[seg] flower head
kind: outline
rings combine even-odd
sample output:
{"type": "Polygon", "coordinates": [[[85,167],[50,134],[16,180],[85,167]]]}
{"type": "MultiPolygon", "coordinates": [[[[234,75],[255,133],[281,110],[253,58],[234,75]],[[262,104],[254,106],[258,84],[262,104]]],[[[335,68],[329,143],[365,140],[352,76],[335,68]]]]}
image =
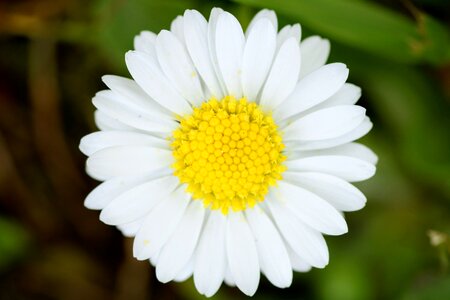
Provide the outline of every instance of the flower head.
{"type": "Polygon", "coordinates": [[[109,89],[97,93],[92,101],[97,109],[95,118],[100,131],[85,136],[80,143],[80,150],[88,156],[87,171],[92,177],[103,182],[89,194],[85,202],[86,207],[101,210],[100,219],[107,224],[115,225],[127,236],[134,237],[134,256],[140,260],[149,260],[156,268],[157,278],[162,282],[185,280],[193,275],[196,289],[207,297],[215,294],[223,282],[236,286],[247,295],[255,294],[262,272],[275,287],[290,287],[293,271],[306,272],[312,267],[323,268],[328,264],[328,251],[323,234],[338,235],[347,233],[347,226],[341,212],[359,210],[365,205],[365,196],[350,183],[367,179],[375,173],[376,156],[370,149],[353,141],[365,135],[373,127],[363,108],[355,105],[362,91],[357,86],[347,83],[348,69],[341,63],[325,64],[329,53],[329,41],[315,36],[301,40],[301,25],[286,26],[279,31],[274,11],[263,10],[255,16],[245,33],[236,18],[228,12],[214,8],[208,21],[196,10],[188,10],[173,22],[170,31],[163,30],[158,34],[146,31],[135,37],[135,50],[126,53],[126,64],[133,79],[104,75],[103,80],[109,89]]]}

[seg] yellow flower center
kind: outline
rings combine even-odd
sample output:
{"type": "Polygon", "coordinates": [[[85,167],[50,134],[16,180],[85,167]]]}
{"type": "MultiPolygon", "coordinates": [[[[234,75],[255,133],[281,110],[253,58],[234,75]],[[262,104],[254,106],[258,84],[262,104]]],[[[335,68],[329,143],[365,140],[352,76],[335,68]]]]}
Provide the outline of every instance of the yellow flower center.
{"type": "Polygon", "coordinates": [[[181,118],[179,128],[173,132],[172,148],[175,161],[173,165],[175,175],[179,177],[180,181],[187,184],[187,191],[191,193],[194,199],[201,199],[206,207],[214,210],[219,209],[226,215],[230,209],[234,211],[241,211],[253,206],[258,202],[263,201],[269,187],[273,185],[280,179],[285,167],[282,162],[286,159],[282,152],[284,145],[281,137],[271,116],[264,113],[256,103],[250,103],[244,98],[237,100],[230,95],[220,100],[213,98],[194,109],[193,114],[181,118]]]}

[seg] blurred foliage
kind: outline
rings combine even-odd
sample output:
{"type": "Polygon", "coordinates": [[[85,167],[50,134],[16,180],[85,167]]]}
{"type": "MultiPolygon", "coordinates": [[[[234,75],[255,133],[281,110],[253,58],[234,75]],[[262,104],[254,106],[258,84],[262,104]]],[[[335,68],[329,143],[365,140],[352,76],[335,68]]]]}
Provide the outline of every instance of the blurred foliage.
{"type": "MultiPolygon", "coordinates": [[[[98,213],[83,208],[83,197],[97,184],[84,175],[84,158],[77,150],[79,138],[94,129],[90,98],[103,87],[100,76],[106,73],[127,75],[123,54],[132,47],[133,37],[142,30],[158,31],[170,27],[170,22],[187,8],[197,9],[207,16],[214,5],[232,11],[245,27],[258,8],[267,7],[277,11],[281,25],[300,22],[305,36],[319,34],[331,40],[332,49],[329,61],[342,61],[350,67],[350,80],[363,88],[362,102],[374,123],[374,129],[364,140],[380,157],[377,174],[373,179],[357,185],[368,197],[367,208],[347,215],[350,232],[342,237],[327,237],[331,258],[328,268],[296,275],[292,287],[284,290],[275,289],[264,278],[254,299],[450,299],[450,275],[449,266],[450,244],[450,3],[446,0],[408,0],[400,1],[378,0],[238,0],[232,1],[168,0],[11,0],[0,2],[0,242],[0,299],[203,299],[195,290],[192,281],[163,285],[157,282],[148,263],[135,261],[131,254],[131,241],[123,238],[116,230],[98,221],[98,213]]],[[[223,287],[214,299],[246,299],[237,289],[223,287]]]]}

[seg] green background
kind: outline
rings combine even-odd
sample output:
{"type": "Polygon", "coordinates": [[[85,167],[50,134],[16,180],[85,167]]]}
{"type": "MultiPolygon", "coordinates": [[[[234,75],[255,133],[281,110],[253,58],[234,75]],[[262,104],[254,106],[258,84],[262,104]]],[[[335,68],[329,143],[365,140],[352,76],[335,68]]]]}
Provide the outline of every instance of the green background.
{"type": "MultiPolygon", "coordinates": [[[[375,128],[362,141],[373,149],[380,158],[376,177],[357,185],[367,196],[369,202],[362,211],[346,214],[350,233],[339,237],[327,237],[330,253],[330,265],[324,269],[295,275],[292,287],[284,290],[274,288],[263,278],[254,299],[450,299],[449,251],[450,247],[450,2],[446,0],[371,1],[367,0],[238,0],[234,1],[166,0],[59,0],[0,1],[0,299],[201,299],[191,282],[163,284],[158,283],[149,264],[132,259],[130,239],[124,239],[118,231],[101,223],[96,212],[83,208],[84,197],[97,184],[84,174],[84,158],[77,149],[79,138],[95,130],[91,97],[103,87],[100,78],[102,74],[118,74],[129,76],[125,68],[124,53],[131,48],[134,35],[145,29],[156,31],[169,27],[171,20],[188,8],[195,8],[207,16],[214,5],[234,13],[245,27],[259,8],[271,8],[277,12],[280,24],[302,23],[303,37],[318,34],[331,40],[331,62],[345,62],[350,68],[350,81],[362,87],[363,93],[360,103],[367,108],[375,128]]],[[[246,299],[237,289],[222,287],[215,299],[246,299]]]]}

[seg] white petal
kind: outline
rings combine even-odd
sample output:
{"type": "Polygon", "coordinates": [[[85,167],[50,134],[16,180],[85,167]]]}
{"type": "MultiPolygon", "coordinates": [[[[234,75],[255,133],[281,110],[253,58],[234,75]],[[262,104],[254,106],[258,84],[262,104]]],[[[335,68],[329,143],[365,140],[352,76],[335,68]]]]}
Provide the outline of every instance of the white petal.
{"type": "MultiPolygon", "coordinates": [[[[159,256],[160,251],[161,253],[161,249],[160,249],[154,253],[149,259],[149,260],[153,267],[155,267],[158,262],[159,256]]],[[[145,217],[144,220],[145,222],[145,217]]]]}
{"type": "Polygon", "coordinates": [[[360,159],[368,162],[375,165],[377,163],[378,159],[377,155],[368,147],[359,143],[350,143],[326,149],[307,151],[301,151],[299,155],[302,157],[316,156],[321,155],[339,155],[352,157],[360,159]]]}
{"type": "Polygon", "coordinates": [[[160,254],[156,268],[156,275],[159,281],[165,283],[174,279],[182,270],[184,266],[188,263],[194,252],[202,226],[205,215],[205,210],[201,201],[192,201],[187,208],[185,213],[173,235],[165,245],[160,254]]]}
{"type": "Polygon", "coordinates": [[[209,51],[207,34],[208,28],[207,22],[203,16],[196,10],[186,10],[184,14],[184,34],[186,38],[186,47],[195,66],[212,95],[219,99],[223,98],[223,93],[221,89],[220,84],[216,76],[214,68],[209,51]]]}
{"type": "Polygon", "coordinates": [[[256,291],[259,283],[260,273],[258,254],[253,235],[246,218],[241,212],[233,212],[228,215],[226,239],[226,243],[228,263],[232,276],[237,286],[242,292],[248,296],[252,296],[256,291]]]}
{"type": "Polygon", "coordinates": [[[141,114],[144,113],[148,115],[153,118],[165,120],[173,120],[173,114],[168,110],[156,102],[147,94],[139,86],[134,80],[128,78],[112,75],[102,75],[102,80],[111,90],[117,94],[122,96],[128,105],[135,107],[141,114]]]}
{"type": "Polygon", "coordinates": [[[312,36],[307,38],[300,43],[300,52],[301,50],[303,64],[300,73],[300,79],[312,72],[323,66],[326,62],[328,58],[330,51],[330,44],[327,39],[323,39],[317,36],[312,36]]]}
{"type": "Polygon", "coordinates": [[[261,95],[260,104],[265,107],[266,110],[271,110],[275,108],[287,98],[291,94],[297,83],[300,66],[300,55],[298,41],[292,37],[286,40],[280,48],[277,54],[265,84],[261,95]]]}
{"type": "Polygon", "coordinates": [[[285,141],[286,147],[289,151],[304,150],[312,150],[325,149],[329,148],[334,147],[348,143],[358,139],[367,134],[371,129],[373,125],[368,117],[365,117],[362,123],[357,127],[348,133],[336,138],[328,139],[320,141],[301,141],[293,142],[285,141]]]}
{"type": "Polygon", "coordinates": [[[328,106],[345,105],[350,105],[354,104],[358,101],[361,96],[361,88],[353,84],[349,83],[345,83],[338,92],[329,98],[324,102],[322,103],[328,106]]]}
{"type": "Polygon", "coordinates": [[[103,131],[114,130],[122,130],[135,131],[136,129],[130,126],[124,124],[116,119],[109,116],[103,112],[98,110],[95,110],[94,115],[94,119],[95,123],[98,128],[99,129],[103,131]]]}
{"type": "Polygon", "coordinates": [[[286,172],[283,176],[286,176],[286,181],[279,182],[279,187],[273,189],[272,194],[282,205],[293,212],[301,221],[314,229],[326,234],[333,235],[340,235],[346,233],[348,230],[347,224],[341,214],[332,206],[323,199],[307,190],[289,182],[297,178],[290,173],[286,172]]]}
{"type": "Polygon", "coordinates": [[[92,133],[86,136],[81,139],[79,147],[81,152],[88,156],[89,156],[98,151],[107,148],[116,146],[139,145],[146,145],[169,150],[169,145],[168,141],[146,134],[139,133],[135,132],[123,131],[115,131],[112,130],[108,131],[100,131],[92,133]]]}
{"type": "Polygon", "coordinates": [[[112,179],[106,181],[102,183],[92,190],[88,195],[85,200],[84,204],[87,208],[92,209],[98,210],[102,209],[114,199],[118,197],[121,194],[147,181],[157,178],[167,176],[168,174],[157,172],[157,173],[142,175],[134,176],[116,177],[112,179]]]}
{"type": "Polygon", "coordinates": [[[294,252],[310,265],[319,268],[323,268],[328,264],[329,256],[327,245],[322,235],[317,231],[310,228],[304,224],[288,210],[285,208],[276,200],[270,198],[266,200],[267,204],[282,235],[287,242],[292,248],[294,252]]]}
{"type": "Polygon", "coordinates": [[[89,175],[98,180],[106,180],[118,176],[137,175],[168,168],[173,161],[173,159],[171,151],[148,146],[118,146],[104,149],[96,152],[89,157],[86,164],[86,170],[89,175]]]}
{"type": "Polygon", "coordinates": [[[340,105],[319,110],[298,119],[287,126],[284,130],[284,140],[287,141],[292,140],[315,141],[335,138],[347,134],[359,126],[364,120],[366,110],[362,107],[354,105],[340,105]]]}
{"type": "Polygon", "coordinates": [[[157,102],[164,107],[177,114],[182,115],[191,114],[192,109],[186,100],[176,91],[163,74],[154,58],[142,52],[128,51],[125,57],[128,69],[134,79],[145,92],[157,102]]]}
{"type": "Polygon", "coordinates": [[[152,32],[148,31],[141,31],[139,35],[135,36],[134,41],[134,49],[140,51],[145,52],[153,56],[155,56],[155,51],[154,47],[156,38],[156,34],[152,32]]]}
{"type": "Polygon", "coordinates": [[[200,293],[208,297],[214,295],[220,287],[225,275],[226,262],[225,241],[226,219],[224,215],[219,211],[215,210],[210,212],[210,215],[201,235],[195,256],[194,275],[194,280],[195,286],[200,293]]]}
{"type": "Polygon", "coordinates": [[[95,107],[109,116],[123,123],[136,129],[152,132],[161,132],[168,133],[174,130],[177,124],[174,120],[170,120],[166,118],[160,118],[152,114],[152,110],[135,106],[125,98],[109,90],[98,92],[92,101],[95,107]]]}
{"type": "Polygon", "coordinates": [[[283,241],[279,233],[273,223],[262,209],[257,206],[253,209],[246,209],[246,215],[255,238],[261,269],[262,271],[272,284],[280,288],[285,288],[290,286],[292,282],[292,269],[289,257],[283,241]]]}
{"type": "Polygon", "coordinates": [[[190,277],[192,276],[194,267],[194,261],[195,260],[191,259],[176,276],[173,280],[173,281],[178,282],[182,282],[186,280],[190,277]]]}
{"type": "Polygon", "coordinates": [[[167,77],[172,83],[180,94],[193,105],[196,106],[200,105],[204,99],[203,92],[197,72],[184,46],[171,32],[164,30],[158,34],[156,41],[156,51],[159,63],[163,71],[167,77]]]}
{"type": "MultiPolygon", "coordinates": [[[[185,191],[186,187],[187,186],[181,185],[180,186],[161,200],[147,216],[134,240],[133,249],[133,255],[139,260],[144,260],[150,258],[160,251],[176,229],[182,218],[188,204],[191,199],[191,195],[185,191]]],[[[156,262],[158,265],[161,253],[160,253],[156,262]]]]}
{"type": "Polygon", "coordinates": [[[231,271],[228,266],[226,269],[224,280],[224,281],[227,285],[231,287],[235,287],[236,285],[233,277],[231,273],[231,271]]]}
{"type": "Polygon", "coordinates": [[[300,117],[322,109],[340,105],[354,105],[359,99],[361,95],[361,88],[353,84],[349,83],[345,83],[340,90],[335,93],[335,94],[319,104],[314,106],[310,108],[298,115],[300,117]]]}
{"type": "Polygon", "coordinates": [[[165,199],[170,192],[174,190],[178,183],[178,179],[171,175],[164,177],[155,179],[144,183],[128,190],[111,201],[102,211],[100,215],[100,220],[109,225],[117,225],[129,223],[145,216],[156,204],[165,199]]]}
{"type": "Polygon", "coordinates": [[[274,112],[274,117],[278,120],[282,120],[295,115],[325,100],[337,92],[344,84],[348,76],[349,71],[345,65],[341,63],[332,63],[324,66],[306,76],[299,81],[292,93],[274,112]]]}
{"type": "Polygon", "coordinates": [[[117,227],[122,233],[125,237],[134,237],[137,233],[143,224],[144,218],[141,218],[129,223],[118,225],[117,227]]]}
{"type": "Polygon", "coordinates": [[[297,272],[307,272],[311,270],[311,265],[307,263],[295,253],[289,245],[286,246],[292,266],[292,269],[297,272]]]}
{"type": "Polygon", "coordinates": [[[277,17],[274,11],[266,9],[262,9],[255,15],[249,24],[246,31],[246,35],[248,35],[251,30],[260,19],[264,18],[269,19],[273,27],[277,32],[278,28],[278,24],[277,17]]]}
{"type": "Polygon", "coordinates": [[[287,25],[282,28],[278,34],[277,39],[277,48],[279,48],[288,38],[293,37],[297,40],[298,44],[300,42],[301,36],[301,28],[300,24],[295,24],[293,25],[287,25]]]}
{"type": "Polygon", "coordinates": [[[254,25],[249,32],[244,51],[242,69],[242,87],[244,95],[249,101],[255,101],[260,90],[266,78],[272,63],[276,45],[276,32],[271,22],[266,18],[260,18],[254,25]]]}
{"type": "Polygon", "coordinates": [[[225,12],[220,8],[215,7],[211,11],[210,17],[209,19],[207,32],[208,42],[208,46],[210,57],[213,67],[215,73],[222,91],[224,94],[226,91],[226,87],[223,80],[220,70],[216,50],[216,40],[217,22],[220,15],[225,12]]]}
{"type": "Polygon", "coordinates": [[[366,202],[366,198],[362,192],[361,192],[355,187],[346,181],[337,177],[321,173],[307,172],[290,172],[288,171],[283,174],[284,179],[302,187],[312,192],[328,202],[337,209],[341,211],[355,211],[364,207],[366,202]]]}
{"type": "Polygon", "coordinates": [[[307,171],[324,173],[342,178],[343,179],[350,182],[363,181],[373,176],[376,169],[374,165],[363,160],[347,156],[337,155],[325,155],[321,156],[315,156],[286,161],[285,165],[290,171],[307,172],[307,171]]]}
{"type": "Polygon", "coordinates": [[[242,29],[238,21],[234,16],[227,12],[220,14],[217,21],[215,39],[215,48],[219,69],[225,84],[227,92],[227,94],[238,98],[242,97],[241,72],[242,59],[245,40],[242,29]]]}
{"type": "Polygon", "coordinates": [[[184,44],[185,40],[184,33],[184,18],[181,16],[177,16],[172,22],[170,27],[170,31],[175,35],[180,42],[184,44]]]}

